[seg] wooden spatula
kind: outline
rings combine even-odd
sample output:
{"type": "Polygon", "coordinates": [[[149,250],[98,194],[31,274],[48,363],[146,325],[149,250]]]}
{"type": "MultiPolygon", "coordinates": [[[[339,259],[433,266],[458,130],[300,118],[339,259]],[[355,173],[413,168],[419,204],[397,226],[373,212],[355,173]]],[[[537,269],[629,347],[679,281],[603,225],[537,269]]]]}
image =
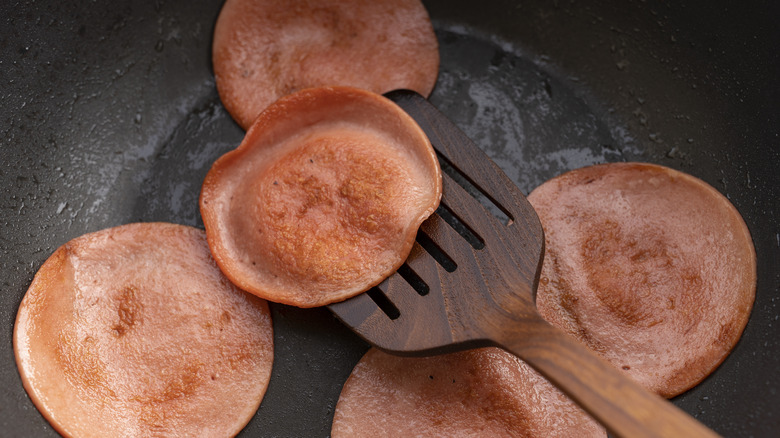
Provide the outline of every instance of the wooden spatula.
{"type": "Polygon", "coordinates": [[[399,355],[422,356],[486,346],[498,346],[520,357],[562,390],[614,434],[626,437],[708,437],[717,435],[667,401],[646,391],[578,342],[542,319],[535,308],[535,295],[544,249],[544,235],[538,217],[521,192],[495,164],[463,133],[422,97],[414,92],[397,91],[387,94],[415,119],[428,136],[439,155],[444,172],[442,206],[421,227],[411,253],[403,267],[371,291],[329,307],[342,321],[374,346],[399,355]]]}

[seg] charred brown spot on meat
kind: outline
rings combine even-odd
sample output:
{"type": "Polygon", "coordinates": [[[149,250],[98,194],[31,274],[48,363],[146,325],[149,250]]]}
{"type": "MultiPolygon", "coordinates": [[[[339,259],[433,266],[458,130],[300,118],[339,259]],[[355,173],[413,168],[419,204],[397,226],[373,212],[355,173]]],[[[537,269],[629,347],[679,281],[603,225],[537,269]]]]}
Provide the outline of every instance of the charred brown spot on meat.
{"type": "Polygon", "coordinates": [[[116,337],[122,337],[140,321],[142,310],[142,305],[137,296],[137,289],[131,285],[123,288],[116,299],[118,303],[117,309],[118,321],[111,327],[116,337]]]}

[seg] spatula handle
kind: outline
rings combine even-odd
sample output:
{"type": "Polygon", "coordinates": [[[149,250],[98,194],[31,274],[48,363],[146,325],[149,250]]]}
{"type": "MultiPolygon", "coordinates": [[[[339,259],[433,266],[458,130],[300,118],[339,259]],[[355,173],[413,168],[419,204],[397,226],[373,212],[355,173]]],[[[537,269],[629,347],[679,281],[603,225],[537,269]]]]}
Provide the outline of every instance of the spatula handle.
{"type": "Polygon", "coordinates": [[[717,437],[718,435],[672,404],[659,396],[649,392],[631,380],[610,364],[598,356],[572,337],[539,318],[532,336],[506,336],[511,339],[502,343],[505,349],[524,360],[570,397],[615,435],[625,437],[717,437]]]}

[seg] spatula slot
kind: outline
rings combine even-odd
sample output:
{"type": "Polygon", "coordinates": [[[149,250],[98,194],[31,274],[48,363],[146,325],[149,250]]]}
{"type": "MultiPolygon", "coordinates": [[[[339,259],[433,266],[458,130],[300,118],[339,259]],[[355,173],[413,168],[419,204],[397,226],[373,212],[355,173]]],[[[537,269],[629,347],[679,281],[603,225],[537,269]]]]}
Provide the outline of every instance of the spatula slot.
{"type": "Polygon", "coordinates": [[[485,245],[484,240],[456,214],[445,204],[441,203],[436,213],[476,250],[482,250],[485,245]]]}
{"type": "Polygon", "coordinates": [[[376,304],[391,320],[395,320],[400,317],[400,311],[387,297],[378,287],[373,287],[366,292],[366,293],[376,304]]]}
{"type": "Polygon", "coordinates": [[[410,267],[406,264],[403,264],[396,272],[421,296],[427,295],[430,291],[428,284],[418,276],[416,272],[410,267]]]}
{"type": "Polygon", "coordinates": [[[442,171],[448,175],[468,193],[478,201],[494,216],[505,225],[511,224],[514,220],[511,214],[496,201],[470,177],[464,173],[443,155],[440,152],[436,151],[442,171]]]}
{"type": "Polygon", "coordinates": [[[444,268],[448,272],[453,272],[457,269],[457,265],[454,260],[447,255],[436,243],[433,239],[421,230],[417,234],[416,241],[425,251],[433,257],[436,262],[444,268]]]}

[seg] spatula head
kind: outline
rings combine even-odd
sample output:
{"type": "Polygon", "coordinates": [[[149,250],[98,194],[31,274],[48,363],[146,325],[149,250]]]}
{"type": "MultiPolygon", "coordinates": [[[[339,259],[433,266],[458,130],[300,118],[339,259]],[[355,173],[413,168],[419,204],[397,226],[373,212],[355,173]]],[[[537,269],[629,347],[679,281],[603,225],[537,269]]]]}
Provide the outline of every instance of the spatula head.
{"type": "Polygon", "coordinates": [[[513,330],[509,326],[523,319],[538,320],[534,301],[544,248],[543,231],[537,215],[524,196],[494,162],[461,131],[423,97],[413,92],[402,90],[386,94],[413,117],[425,132],[436,150],[443,170],[443,194],[440,208],[421,226],[413,248],[405,264],[395,273],[369,292],[329,306],[336,316],[374,346],[392,353],[406,355],[428,355],[493,344],[490,339],[501,339],[499,333],[513,330]]]}

